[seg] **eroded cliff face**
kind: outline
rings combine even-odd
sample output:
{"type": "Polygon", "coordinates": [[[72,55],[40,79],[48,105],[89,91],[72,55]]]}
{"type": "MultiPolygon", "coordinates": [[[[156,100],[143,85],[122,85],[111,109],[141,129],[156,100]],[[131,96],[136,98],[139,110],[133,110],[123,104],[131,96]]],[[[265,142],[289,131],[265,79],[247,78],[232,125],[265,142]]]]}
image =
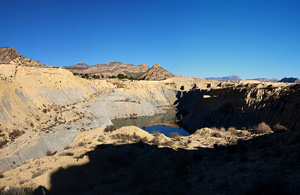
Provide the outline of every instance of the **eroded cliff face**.
{"type": "Polygon", "coordinates": [[[284,126],[290,130],[295,130],[300,129],[300,114],[299,110],[300,106],[300,85],[285,85],[265,83],[261,84],[234,85],[229,87],[210,89],[211,90],[196,89],[186,92],[180,92],[178,95],[178,108],[181,119],[180,124],[191,131],[194,131],[203,127],[235,127],[239,129],[251,128],[255,128],[259,123],[264,122],[273,127],[279,124],[284,126]]]}
{"type": "Polygon", "coordinates": [[[134,82],[128,81],[122,82],[117,79],[113,80],[87,80],[76,77],[70,72],[62,68],[44,67],[20,66],[16,64],[1,64],[0,77],[0,131],[0,171],[10,169],[20,165],[29,159],[42,157],[46,155],[47,150],[56,151],[60,151],[80,132],[110,125],[112,119],[134,116],[146,116],[164,112],[162,107],[172,105],[176,99],[176,89],[163,83],[152,83],[145,81],[134,82]]]}

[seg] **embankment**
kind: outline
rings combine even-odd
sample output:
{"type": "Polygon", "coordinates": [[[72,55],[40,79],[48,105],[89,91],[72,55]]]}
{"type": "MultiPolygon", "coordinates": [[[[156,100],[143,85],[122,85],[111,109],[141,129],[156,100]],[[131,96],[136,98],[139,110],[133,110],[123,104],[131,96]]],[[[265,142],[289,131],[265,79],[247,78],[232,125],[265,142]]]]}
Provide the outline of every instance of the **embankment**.
{"type": "Polygon", "coordinates": [[[207,90],[203,89],[196,89],[186,92],[179,92],[177,95],[178,99],[177,103],[178,115],[181,119],[180,124],[187,129],[192,132],[203,127],[235,127],[239,129],[253,128],[263,121],[272,127],[282,125],[290,130],[300,130],[300,85],[290,85],[254,84],[248,84],[246,85],[241,85],[216,89],[207,90]]]}

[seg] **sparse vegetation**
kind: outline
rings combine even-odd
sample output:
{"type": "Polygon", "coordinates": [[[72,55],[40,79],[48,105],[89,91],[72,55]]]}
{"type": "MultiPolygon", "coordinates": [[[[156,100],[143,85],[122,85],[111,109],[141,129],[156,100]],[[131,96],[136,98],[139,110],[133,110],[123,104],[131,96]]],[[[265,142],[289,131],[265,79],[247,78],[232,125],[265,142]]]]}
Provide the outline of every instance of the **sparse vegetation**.
{"type": "Polygon", "coordinates": [[[129,77],[126,75],[122,74],[118,74],[117,77],[119,79],[127,79],[129,77]]]}
{"type": "Polygon", "coordinates": [[[272,130],[269,125],[268,126],[265,122],[261,122],[255,129],[255,132],[259,134],[269,133],[273,131],[272,130]]]}
{"type": "Polygon", "coordinates": [[[22,129],[22,131],[14,129],[10,134],[9,132],[9,138],[13,141],[18,137],[25,133],[22,129]]]}
{"type": "Polygon", "coordinates": [[[0,191],[0,194],[5,195],[32,195],[33,193],[34,192],[32,188],[26,187],[21,187],[17,188],[13,187],[14,188],[9,188],[8,190],[4,191],[0,191]]]}
{"type": "Polygon", "coordinates": [[[5,139],[1,139],[0,142],[0,148],[2,148],[8,141],[4,138],[5,139]]]}
{"type": "Polygon", "coordinates": [[[107,128],[104,129],[104,132],[111,132],[116,130],[116,127],[113,125],[109,125],[105,127],[107,128]]]}
{"type": "Polygon", "coordinates": [[[117,139],[121,141],[122,143],[131,141],[134,142],[139,142],[141,139],[142,138],[136,135],[137,134],[132,135],[126,134],[116,134],[112,136],[114,139],[117,139]]]}
{"type": "Polygon", "coordinates": [[[75,154],[71,152],[67,152],[62,154],[64,156],[73,156],[75,154]]]}
{"type": "Polygon", "coordinates": [[[279,123],[275,125],[274,126],[273,128],[274,132],[285,132],[289,130],[284,126],[279,123]]]}
{"type": "Polygon", "coordinates": [[[46,152],[47,157],[48,156],[53,156],[54,155],[52,151],[48,150],[46,152]]]}
{"type": "Polygon", "coordinates": [[[98,75],[93,75],[92,78],[95,79],[100,79],[100,76],[98,75]]]}

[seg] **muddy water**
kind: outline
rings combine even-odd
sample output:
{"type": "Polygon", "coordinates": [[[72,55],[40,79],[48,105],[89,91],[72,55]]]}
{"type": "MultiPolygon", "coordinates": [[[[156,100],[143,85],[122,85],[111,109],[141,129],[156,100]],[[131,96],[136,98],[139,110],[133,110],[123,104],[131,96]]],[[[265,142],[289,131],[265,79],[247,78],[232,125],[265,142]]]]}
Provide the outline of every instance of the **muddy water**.
{"type": "Polygon", "coordinates": [[[136,126],[141,128],[151,133],[153,132],[157,132],[165,134],[166,136],[170,136],[170,133],[177,133],[177,134],[182,136],[186,136],[190,135],[187,131],[182,128],[177,124],[176,111],[174,110],[168,110],[166,113],[162,114],[158,114],[151,116],[132,117],[130,118],[121,118],[112,120],[112,122],[116,127],[117,129],[120,128],[124,126],[136,126]]]}

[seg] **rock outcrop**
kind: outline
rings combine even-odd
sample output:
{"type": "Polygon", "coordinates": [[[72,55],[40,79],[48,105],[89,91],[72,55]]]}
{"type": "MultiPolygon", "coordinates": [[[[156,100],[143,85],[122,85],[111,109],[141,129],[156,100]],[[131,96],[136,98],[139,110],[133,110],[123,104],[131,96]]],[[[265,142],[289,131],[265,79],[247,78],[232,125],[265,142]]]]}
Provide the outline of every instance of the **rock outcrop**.
{"type": "Polygon", "coordinates": [[[155,63],[152,68],[148,70],[144,73],[141,76],[141,77],[146,79],[147,80],[164,80],[175,76],[170,72],[161,67],[159,63],[155,63]]]}
{"type": "Polygon", "coordinates": [[[284,78],[277,82],[291,83],[300,83],[300,79],[298,78],[289,77],[291,78],[284,77],[286,78],[284,78]]]}
{"type": "Polygon", "coordinates": [[[11,64],[23,66],[40,67],[50,67],[46,65],[45,65],[38,61],[33,60],[29,58],[27,58],[19,54],[17,50],[11,47],[4,47],[0,48],[0,64],[11,64]]]}

